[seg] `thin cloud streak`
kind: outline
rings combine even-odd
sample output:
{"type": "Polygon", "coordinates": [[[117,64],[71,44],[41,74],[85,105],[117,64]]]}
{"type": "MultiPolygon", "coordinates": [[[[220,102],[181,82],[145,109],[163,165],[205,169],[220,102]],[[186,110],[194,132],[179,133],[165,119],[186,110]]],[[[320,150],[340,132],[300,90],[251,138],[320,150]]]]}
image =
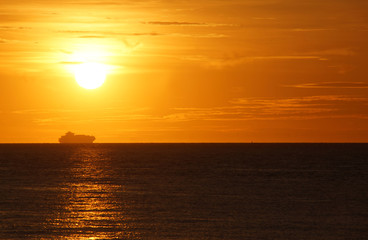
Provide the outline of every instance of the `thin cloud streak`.
{"type": "MultiPolygon", "coordinates": [[[[231,100],[228,106],[201,108],[197,107],[187,108],[170,108],[166,114],[161,114],[153,113],[151,109],[146,108],[137,110],[127,109],[97,109],[93,116],[78,117],[78,123],[85,122],[111,123],[134,122],[151,122],[162,123],[169,122],[218,121],[243,121],[266,120],[299,120],[333,118],[343,118],[368,119],[368,110],[365,110],[368,103],[368,98],[364,97],[355,97],[340,95],[322,95],[320,96],[299,97],[291,98],[239,98],[231,100]]],[[[49,125],[66,122],[74,122],[77,115],[85,114],[73,109],[26,109],[14,111],[13,114],[30,115],[34,123],[45,125],[49,125]]]]}
{"type": "Polygon", "coordinates": [[[296,98],[290,98],[276,99],[270,98],[266,99],[258,98],[240,98],[230,101],[232,106],[225,107],[203,108],[179,108],[175,109],[176,113],[168,115],[165,118],[170,121],[233,121],[256,120],[273,120],[286,119],[293,120],[329,118],[333,117],[340,118],[368,118],[368,111],[357,110],[352,111],[350,106],[354,106],[358,109],[364,109],[364,106],[368,104],[368,98],[360,97],[355,97],[335,95],[328,95],[326,96],[315,96],[296,98]]]}
{"type": "Polygon", "coordinates": [[[198,62],[201,62],[206,65],[219,68],[238,65],[247,63],[255,61],[301,61],[306,60],[323,61],[327,61],[328,59],[324,57],[320,56],[297,55],[291,55],[269,56],[242,56],[222,58],[217,58],[201,55],[190,55],[182,57],[183,60],[198,62]]]}
{"type": "Polygon", "coordinates": [[[173,26],[184,25],[194,26],[201,25],[208,25],[204,23],[190,22],[178,22],[172,21],[170,22],[166,21],[168,22],[162,21],[151,21],[149,22],[143,22],[143,24],[160,25],[175,25],[173,26]]]}
{"type": "Polygon", "coordinates": [[[317,88],[315,89],[322,88],[329,88],[334,89],[332,88],[351,89],[357,89],[368,88],[368,83],[362,82],[315,82],[313,83],[308,83],[293,85],[285,85],[285,87],[304,88],[317,88]]]}
{"type": "Polygon", "coordinates": [[[236,24],[218,23],[210,23],[192,22],[188,22],[170,21],[150,21],[148,22],[142,22],[143,24],[154,25],[173,26],[186,26],[211,27],[234,27],[239,26],[237,27],[241,26],[236,24]]]}

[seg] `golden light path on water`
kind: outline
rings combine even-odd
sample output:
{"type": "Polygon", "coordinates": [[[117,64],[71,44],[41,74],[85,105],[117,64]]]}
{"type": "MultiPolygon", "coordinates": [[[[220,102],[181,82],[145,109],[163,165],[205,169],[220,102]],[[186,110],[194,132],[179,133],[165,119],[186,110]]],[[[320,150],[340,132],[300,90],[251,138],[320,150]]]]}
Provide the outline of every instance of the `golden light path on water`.
{"type": "Polygon", "coordinates": [[[109,168],[108,162],[101,150],[90,146],[74,149],[76,150],[72,155],[70,160],[75,165],[66,173],[68,181],[63,184],[63,195],[59,197],[64,203],[59,211],[48,220],[48,224],[57,235],[61,235],[65,239],[71,240],[98,239],[115,239],[134,238],[134,232],[130,230],[127,222],[130,220],[123,214],[125,209],[129,208],[126,203],[122,202],[120,195],[124,192],[123,186],[119,184],[114,184],[110,181],[112,172],[109,168]]]}

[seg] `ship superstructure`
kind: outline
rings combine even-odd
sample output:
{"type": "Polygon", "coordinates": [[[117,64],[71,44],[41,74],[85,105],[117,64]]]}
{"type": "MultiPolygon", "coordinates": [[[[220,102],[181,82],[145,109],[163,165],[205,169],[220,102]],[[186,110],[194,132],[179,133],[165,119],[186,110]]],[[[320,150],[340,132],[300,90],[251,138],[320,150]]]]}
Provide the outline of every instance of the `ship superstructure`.
{"type": "Polygon", "coordinates": [[[72,132],[68,131],[65,135],[60,137],[59,140],[60,143],[93,143],[95,139],[95,137],[94,136],[86,135],[77,135],[72,132]]]}

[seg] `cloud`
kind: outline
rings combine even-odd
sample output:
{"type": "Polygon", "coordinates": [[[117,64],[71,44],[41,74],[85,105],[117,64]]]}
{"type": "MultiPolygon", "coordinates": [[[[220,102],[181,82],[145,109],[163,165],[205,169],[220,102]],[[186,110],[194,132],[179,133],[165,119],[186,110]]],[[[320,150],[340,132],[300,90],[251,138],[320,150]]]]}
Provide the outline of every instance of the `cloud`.
{"type": "Polygon", "coordinates": [[[318,60],[322,61],[329,60],[325,58],[320,56],[316,56],[300,55],[286,55],[284,56],[259,56],[251,57],[248,59],[257,60],[311,60],[318,60]]]}
{"type": "Polygon", "coordinates": [[[217,33],[199,34],[189,34],[175,33],[171,33],[173,34],[168,34],[168,35],[181,37],[185,37],[200,38],[226,38],[230,36],[226,35],[217,33]]]}
{"type": "Polygon", "coordinates": [[[33,115],[44,114],[48,114],[63,113],[61,114],[68,113],[74,113],[79,112],[79,110],[65,109],[18,109],[20,110],[15,110],[11,112],[14,114],[29,114],[33,115]]]}
{"type": "Polygon", "coordinates": [[[292,97],[288,98],[238,98],[230,100],[227,105],[215,107],[206,107],[174,108],[168,109],[165,114],[157,113],[152,109],[145,108],[139,109],[120,109],[116,108],[108,109],[96,109],[93,115],[88,114],[88,109],[84,112],[79,109],[27,109],[14,111],[13,114],[27,115],[32,119],[34,123],[41,125],[52,125],[56,123],[69,122],[76,122],[81,123],[88,122],[115,123],[119,124],[123,122],[142,122],[162,123],[219,121],[217,122],[230,121],[251,121],[260,120],[264,121],[293,120],[323,119],[330,118],[345,118],[368,119],[368,97],[336,95],[322,95],[320,96],[292,97]]]}
{"type": "Polygon", "coordinates": [[[60,122],[66,120],[65,118],[35,118],[37,119],[33,119],[33,122],[39,125],[52,125],[56,123],[56,122],[60,122]]]}
{"type": "Polygon", "coordinates": [[[202,55],[192,55],[190,56],[185,56],[181,58],[185,60],[197,62],[201,62],[210,67],[220,68],[239,65],[247,62],[260,61],[286,61],[290,60],[299,61],[308,60],[323,61],[327,61],[328,59],[320,56],[302,55],[290,55],[268,56],[234,56],[219,58],[212,58],[208,56],[202,55]]]}
{"type": "Polygon", "coordinates": [[[324,55],[341,56],[352,56],[356,54],[354,51],[349,48],[337,48],[335,49],[330,49],[318,51],[314,51],[309,53],[309,54],[316,55],[324,55]]]}
{"type": "Polygon", "coordinates": [[[279,99],[271,98],[240,98],[234,99],[230,101],[231,103],[240,104],[247,104],[251,102],[271,103],[276,102],[286,102],[290,103],[303,102],[312,102],[333,101],[359,101],[364,100],[368,101],[368,98],[355,97],[340,95],[319,95],[315,96],[298,97],[292,98],[283,98],[279,99]]]}
{"type": "Polygon", "coordinates": [[[124,32],[104,31],[90,31],[68,30],[64,30],[62,31],[56,31],[59,33],[78,34],[79,36],[76,37],[83,38],[105,38],[108,36],[154,36],[167,35],[165,34],[154,32],[124,32]],[[86,34],[84,35],[79,35],[81,34],[86,34]]]}
{"type": "Polygon", "coordinates": [[[241,26],[237,24],[218,23],[213,23],[195,22],[188,22],[170,21],[150,21],[148,22],[141,22],[144,24],[154,25],[173,26],[195,26],[214,27],[226,27],[224,26],[231,27],[241,26]]]}
{"type": "Polygon", "coordinates": [[[63,61],[59,62],[60,64],[71,65],[76,65],[84,63],[82,62],[68,61],[63,61]]]}
{"type": "Polygon", "coordinates": [[[99,33],[103,33],[101,32],[91,31],[75,30],[59,30],[55,32],[60,33],[64,33],[79,34],[88,34],[99,33]]]}
{"type": "Polygon", "coordinates": [[[7,26],[0,26],[0,30],[1,29],[5,31],[21,30],[30,30],[32,29],[31,27],[27,27],[19,26],[21,27],[7,26]]]}
{"type": "Polygon", "coordinates": [[[292,28],[294,29],[290,29],[290,31],[299,32],[309,32],[324,31],[330,31],[334,29],[324,28],[292,28]]]}
{"type": "Polygon", "coordinates": [[[158,36],[165,35],[165,34],[154,32],[144,32],[140,33],[122,33],[118,35],[133,36],[158,36]]]}
{"type": "Polygon", "coordinates": [[[368,112],[366,106],[368,103],[368,98],[333,95],[327,95],[325,96],[315,96],[288,98],[238,98],[230,101],[230,106],[207,108],[176,108],[173,113],[169,114],[164,117],[167,121],[234,121],[257,120],[275,120],[286,119],[297,120],[310,119],[333,118],[368,118],[368,112]]]}
{"type": "MultiPolygon", "coordinates": [[[[115,32],[95,32],[95,34],[88,35],[84,35],[76,36],[78,38],[82,38],[89,39],[98,38],[102,39],[103,38],[107,38],[117,36],[168,36],[183,37],[204,38],[221,38],[228,37],[228,35],[221,34],[217,33],[199,34],[194,34],[172,33],[168,33],[148,32],[123,32],[119,33],[115,32]],[[99,35],[99,34],[103,34],[104,35],[99,35]]],[[[70,32],[73,33],[79,33],[77,32],[70,32]]]]}
{"type": "Polygon", "coordinates": [[[270,21],[277,20],[277,18],[271,17],[254,17],[251,19],[258,20],[266,20],[270,21]]]}
{"type": "Polygon", "coordinates": [[[31,118],[33,122],[39,125],[53,125],[56,123],[66,122],[70,123],[97,122],[112,123],[116,122],[137,121],[149,121],[162,120],[162,116],[146,113],[151,110],[144,108],[131,109],[125,108],[127,109],[107,108],[102,109],[96,109],[93,115],[89,114],[89,110],[71,109],[21,109],[13,111],[12,110],[12,114],[27,116],[31,118]]]}
{"type": "Polygon", "coordinates": [[[308,83],[293,85],[289,85],[285,87],[305,88],[341,88],[345,89],[354,88],[368,88],[368,83],[362,82],[318,82],[314,83],[308,83]]]}
{"type": "Polygon", "coordinates": [[[333,68],[335,68],[336,69],[338,74],[345,74],[355,69],[355,66],[350,64],[338,64],[336,65],[332,65],[328,67],[333,68]]]}
{"type": "Polygon", "coordinates": [[[73,54],[73,52],[68,50],[62,49],[59,50],[59,51],[66,54],[73,54]]]}
{"type": "Polygon", "coordinates": [[[106,36],[94,35],[84,35],[82,36],[78,36],[78,38],[87,38],[85,39],[94,38],[106,38],[106,36]]]}
{"type": "Polygon", "coordinates": [[[356,112],[353,114],[357,115],[361,114],[362,115],[368,116],[368,111],[365,111],[365,106],[368,102],[368,98],[337,95],[323,95],[319,96],[298,97],[292,98],[272,99],[240,98],[230,101],[235,105],[258,110],[256,115],[266,117],[271,117],[273,116],[277,118],[281,117],[292,118],[313,118],[336,117],[340,116],[349,117],[354,113],[351,112],[353,105],[356,112]]]}
{"type": "Polygon", "coordinates": [[[193,26],[194,24],[194,26],[199,25],[206,25],[205,23],[191,22],[184,22],[168,21],[152,21],[148,22],[142,22],[143,24],[160,25],[189,25],[193,26]]]}

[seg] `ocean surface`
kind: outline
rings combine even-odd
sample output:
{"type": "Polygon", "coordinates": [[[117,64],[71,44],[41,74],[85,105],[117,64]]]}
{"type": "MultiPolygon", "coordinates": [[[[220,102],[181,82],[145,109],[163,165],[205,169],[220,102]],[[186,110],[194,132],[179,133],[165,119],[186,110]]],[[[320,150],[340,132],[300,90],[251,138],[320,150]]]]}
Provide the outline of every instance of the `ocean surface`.
{"type": "Polygon", "coordinates": [[[89,144],[62,145],[58,144],[0,144],[0,239],[159,239],[201,240],[206,239],[247,240],[268,239],[323,240],[368,239],[368,144],[89,144]]]}

